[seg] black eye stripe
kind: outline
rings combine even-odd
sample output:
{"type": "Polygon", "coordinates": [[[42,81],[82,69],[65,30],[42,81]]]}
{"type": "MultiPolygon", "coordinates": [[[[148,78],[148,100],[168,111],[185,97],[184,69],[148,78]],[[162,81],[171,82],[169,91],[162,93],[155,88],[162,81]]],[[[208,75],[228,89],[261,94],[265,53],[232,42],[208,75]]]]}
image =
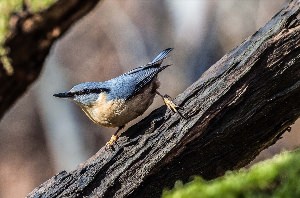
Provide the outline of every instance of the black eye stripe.
{"type": "Polygon", "coordinates": [[[109,90],[110,89],[102,88],[96,88],[92,89],[84,89],[77,92],[75,92],[71,93],[75,96],[76,95],[83,95],[92,93],[96,93],[98,94],[102,92],[108,92],[109,90]]]}

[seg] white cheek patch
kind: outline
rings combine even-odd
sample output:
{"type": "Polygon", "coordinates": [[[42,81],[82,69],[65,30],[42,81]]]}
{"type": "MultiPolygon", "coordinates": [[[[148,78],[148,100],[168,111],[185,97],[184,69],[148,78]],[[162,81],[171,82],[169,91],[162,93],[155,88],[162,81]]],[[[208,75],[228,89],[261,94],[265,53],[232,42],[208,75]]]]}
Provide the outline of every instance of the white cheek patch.
{"type": "Polygon", "coordinates": [[[82,95],[75,96],[75,98],[73,100],[78,104],[82,106],[83,105],[89,106],[93,104],[98,99],[98,95],[100,94],[91,93],[90,94],[82,95]]]}

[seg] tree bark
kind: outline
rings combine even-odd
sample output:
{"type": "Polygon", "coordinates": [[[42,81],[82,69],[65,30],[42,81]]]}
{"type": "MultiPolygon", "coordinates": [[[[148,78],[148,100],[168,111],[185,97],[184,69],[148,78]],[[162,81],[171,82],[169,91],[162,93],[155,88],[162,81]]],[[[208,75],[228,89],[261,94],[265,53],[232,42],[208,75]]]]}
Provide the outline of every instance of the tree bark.
{"type": "Polygon", "coordinates": [[[70,172],[62,171],[32,191],[27,197],[81,197],[85,196],[106,197],[160,197],[163,188],[171,188],[176,180],[188,181],[191,176],[200,175],[206,179],[212,179],[223,175],[225,171],[237,169],[246,165],[258,155],[260,151],[275,143],[288,128],[300,116],[300,29],[298,16],[300,9],[300,0],[292,0],[263,27],[216,63],[197,81],[176,98],[175,102],[183,108],[182,112],[188,119],[183,119],[177,114],[172,113],[164,106],[154,111],[147,117],[124,132],[112,149],[102,148],[92,157],[75,170],[70,172]]]}
{"type": "Polygon", "coordinates": [[[4,66],[5,62],[0,61],[0,120],[4,114],[12,105],[26,90],[39,75],[46,57],[53,43],[59,38],[77,21],[95,7],[99,0],[82,1],[80,0],[73,0],[67,1],[59,0],[45,10],[37,13],[33,13],[28,10],[24,10],[11,16],[10,23],[10,31],[3,47],[7,50],[6,58],[9,66],[4,66]]]}

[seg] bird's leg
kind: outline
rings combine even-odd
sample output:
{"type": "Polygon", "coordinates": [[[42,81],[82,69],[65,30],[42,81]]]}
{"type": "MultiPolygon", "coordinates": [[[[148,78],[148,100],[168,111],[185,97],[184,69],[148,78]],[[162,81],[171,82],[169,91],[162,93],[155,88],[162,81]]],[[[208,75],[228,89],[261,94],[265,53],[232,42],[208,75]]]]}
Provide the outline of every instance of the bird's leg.
{"type": "Polygon", "coordinates": [[[117,130],[111,137],[111,138],[106,144],[107,148],[108,147],[112,146],[114,142],[116,142],[119,137],[118,132],[124,128],[126,126],[124,125],[122,126],[120,126],[117,130]]]}
{"type": "Polygon", "coordinates": [[[166,95],[163,95],[156,90],[156,93],[161,97],[162,97],[163,100],[167,107],[174,112],[179,114],[182,118],[187,119],[177,110],[179,109],[183,109],[177,105],[173,102],[171,97],[170,96],[165,94],[166,95]]]}

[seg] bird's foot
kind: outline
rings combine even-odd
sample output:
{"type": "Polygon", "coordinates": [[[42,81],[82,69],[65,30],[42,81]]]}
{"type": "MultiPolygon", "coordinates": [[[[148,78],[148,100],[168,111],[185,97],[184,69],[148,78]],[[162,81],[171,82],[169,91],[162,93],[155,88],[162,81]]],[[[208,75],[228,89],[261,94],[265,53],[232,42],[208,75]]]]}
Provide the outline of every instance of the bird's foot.
{"type": "Polygon", "coordinates": [[[119,134],[119,131],[123,129],[125,126],[124,124],[123,126],[119,126],[116,132],[112,135],[110,140],[106,143],[106,147],[109,148],[116,142],[119,137],[118,132],[119,134]]]}
{"type": "Polygon", "coordinates": [[[176,113],[178,113],[178,109],[180,109],[180,107],[173,102],[171,97],[167,95],[162,96],[163,98],[163,100],[167,107],[171,110],[176,113]]]}
{"type": "Polygon", "coordinates": [[[106,147],[110,148],[113,144],[117,141],[118,137],[117,135],[112,135],[110,140],[106,143],[106,147]]]}
{"type": "Polygon", "coordinates": [[[182,113],[177,110],[182,110],[184,109],[181,107],[180,107],[173,102],[171,97],[169,95],[165,94],[165,95],[160,94],[157,90],[156,92],[157,94],[162,97],[163,100],[166,105],[169,109],[175,113],[178,113],[180,116],[181,117],[185,119],[188,119],[182,114],[180,114],[182,113]]]}

